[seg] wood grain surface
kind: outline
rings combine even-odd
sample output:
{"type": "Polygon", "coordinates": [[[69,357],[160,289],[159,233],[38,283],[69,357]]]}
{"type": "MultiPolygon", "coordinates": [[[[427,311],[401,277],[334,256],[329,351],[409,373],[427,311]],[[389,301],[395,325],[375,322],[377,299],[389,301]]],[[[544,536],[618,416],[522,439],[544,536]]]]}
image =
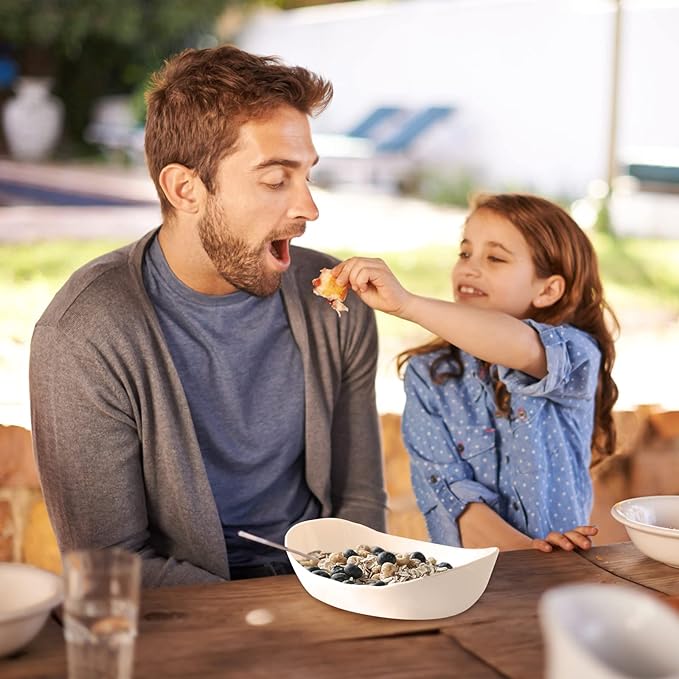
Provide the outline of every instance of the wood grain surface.
{"type": "MultiPolygon", "coordinates": [[[[679,571],[642,556],[631,543],[594,547],[590,552],[556,552],[546,554],[531,550],[501,553],[486,591],[475,605],[458,616],[434,621],[398,621],[354,614],[323,604],[306,593],[294,575],[240,581],[217,585],[164,588],[143,591],[135,658],[136,679],[186,677],[241,677],[248,679],[279,677],[345,678],[349,676],[389,677],[393,679],[430,679],[448,676],[469,679],[540,679],[543,675],[543,651],[538,606],[541,595],[550,588],[573,583],[606,583],[650,592],[679,611],[679,571]]],[[[36,639],[18,655],[0,660],[0,676],[4,679],[63,679],[66,675],[65,647],[61,626],[51,617],[36,639]]]]}

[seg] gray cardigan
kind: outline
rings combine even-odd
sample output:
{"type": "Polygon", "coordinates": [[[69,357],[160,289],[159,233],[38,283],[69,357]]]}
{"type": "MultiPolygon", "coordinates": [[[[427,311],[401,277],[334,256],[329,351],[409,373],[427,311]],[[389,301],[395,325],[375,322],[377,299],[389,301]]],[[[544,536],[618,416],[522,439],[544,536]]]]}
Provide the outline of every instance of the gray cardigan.
{"type": "MultiPolygon", "coordinates": [[[[138,241],[97,259],[75,272],[55,297],[36,325],[31,344],[30,387],[34,448],[47,507],[61,550],[118,545],[139,552],[143,558],[143,586],[219,581],[230,577],[222,528],[201,455],[185,395],[142,279],[142,258],[155,230],[138,241]]],[[[350,311],[341,318],[312,292],[311,281],[322,267],[335,265],[333,259],[315,251],[294,247],[291,268],[283,277],[282,293],[292,332],[303,357],[305,388],[306,481],[322,506],[322,516],[337,516],[385,530],[385,497],[379,429],[374,390],[377,352],[375,315],[356,298],[348,300],[350,311]]]]}

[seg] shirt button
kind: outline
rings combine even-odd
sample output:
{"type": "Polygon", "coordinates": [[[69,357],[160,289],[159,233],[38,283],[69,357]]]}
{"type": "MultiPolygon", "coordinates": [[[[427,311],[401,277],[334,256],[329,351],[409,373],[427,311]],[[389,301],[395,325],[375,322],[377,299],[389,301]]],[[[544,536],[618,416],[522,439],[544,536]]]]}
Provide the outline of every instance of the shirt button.
{"type": "Polygon", "coordinates": [[[438,482],[439,478],[438,476],[434,475],[433,474],[430,478],[430,482],[433,484],[435,484],[438,482]]]}
{"type": "Polygon", "coordinates": [[[519,503],[515,501],[512,504],[514,511],[518,511],[519,509],[519,503]]]}
{"type": "Polygon", "coordinates": [[[506,463],[509,464],[510,460],[510,459],[509,455],[506,455],[505,458],[506,463]]]}
{"type": "Polygon", "coordinates": [[[457,448],[458,452],[462,453],[464,450],[464,444],[460,442],[460,443],[457,444],[457,448]]]}

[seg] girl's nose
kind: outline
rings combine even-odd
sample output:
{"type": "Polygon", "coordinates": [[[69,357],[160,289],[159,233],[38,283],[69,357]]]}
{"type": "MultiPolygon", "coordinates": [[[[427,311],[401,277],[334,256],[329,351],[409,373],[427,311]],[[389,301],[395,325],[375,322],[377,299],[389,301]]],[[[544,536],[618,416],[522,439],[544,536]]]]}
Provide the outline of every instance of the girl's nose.
{"type": "Polygon", "coordinates": [[[469,258],[465,260],[461,260],[461,267],[465,274],[469,276],[476,276],[480,275],[480,262],[473,257],[469,257],[469,258]]]}

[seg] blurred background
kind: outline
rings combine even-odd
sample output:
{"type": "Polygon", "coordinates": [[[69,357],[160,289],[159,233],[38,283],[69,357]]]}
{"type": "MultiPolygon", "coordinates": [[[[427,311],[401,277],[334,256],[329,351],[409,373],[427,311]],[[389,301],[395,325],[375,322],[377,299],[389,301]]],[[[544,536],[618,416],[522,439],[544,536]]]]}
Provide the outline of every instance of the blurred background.
{"type": "MultiPolygon", "coordinates": [[[[299,243],[344,256],[355,253],[383,256],[416,292],[449,297],[448,277],[469,195],[476,190],[537,192],[562,204],[590,234],[598,252],[609,297],[622,323],[616,371],[622,410],[648,404],[678,410],[676,353],[679,343],[679,91],[675,86],[679,49],[679,0],[358,0],[347,2],[212,0],[4,0],[0,5],[0,402],[0,422],[28,426],[27,356],[33,324],[56,290],[77,266],[99,253],[137,237],[159,223],[157,199],[143,162],[144,92],[149,76],[168,56],[186,47],[204,47],[230,42],[257,53],[278,55],[288,63],[304,65],[332,80],[336,93],[330,108],[313,122],[314,138],[321,160],[313,177],[321,216],[299,243]]],[[[400,412],[403,400],[392,359],[398,351],[424,339],[416,327],[380,315],[381,351],[378,393],[380,412],[400,412]]]]}
{"type": "MultiPolygon", "coordinates": [[[[299,242],[344,257],[355,253],[382,256],[412,291],[449,298],[449,277],[470,193],[477,191],[534,191],[562,204],[590,236],[598,253],[607,295],[621,322],[614,376],[621,391],[615,414],[619,435],[617,453],[593,470],[595,504],[591,521],[600,526],[599,543],[628,539],[622,528],[609,517],[612,503],[631,496],[679,493],[679,368],[679,92],[675,81],[679,58],[679,0],[357,0],[350,2],[201,0],[1,0],[0,11],[0,560],[25,560],[58,572],[61,563],[41,495],[31,448],[28,361],[31,333],[38,317],[67,277],[90,258],[135,239],[160,223],[158,200],[143,163],[144,91],[151,73],[180,49],[230,43],[315,70],[334,82],[335,98],[326,112],[313,121],[314,138],[321,160],[312,178],[321,215],[299,242]]],[[[383,433],[391,533],[427,538],[410,486],[407,457],[398,434],[404,395],[393,364],[396,353],[427,338],[414,325],[379,314],[380,351],[377,393],[383,433]]]]}

